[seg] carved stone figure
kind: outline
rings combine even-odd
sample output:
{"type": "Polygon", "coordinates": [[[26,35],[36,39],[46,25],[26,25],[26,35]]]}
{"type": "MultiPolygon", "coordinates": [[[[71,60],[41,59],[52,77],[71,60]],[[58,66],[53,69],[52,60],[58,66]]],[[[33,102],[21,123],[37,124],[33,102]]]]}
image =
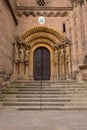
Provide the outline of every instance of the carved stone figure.
{"type": "Polygon", "coordinates": [[[65,59],[66,57],[66,62],[70,62],[70,56],[69,45],[67,45],[66,48],[65,59]]]}
{"type": "Polygon", "coordinates": [[[24,48],[22,44],[20,47],[19,53],[20,55],[20,62],[24,62],[24,48]]]}
{"type": "Polygon", "coordinates": [[[55,60],[55,64],[58,64],[58,48],[56,47],[54,47],[54,54],[55,60]]]}
{"type": "Polygon", "coordinates": [[[65,47],[61,46],[60,51],[60,56],[61,64],[64,64],[64,48],[65,47]]]}
{"type": "Polygon", "coordinates": [[[29,53],[29,47],[27,46],[25,50],[24,59],[25,62],[28,62],[29,60],[29,55],[30,51],[29,53]]]}
{"type": "Polygon", "coordinates": [[[17,43],[17,41],[14,46],[14,58],[16,64],[19,60],[19,51],[17,43]]]}

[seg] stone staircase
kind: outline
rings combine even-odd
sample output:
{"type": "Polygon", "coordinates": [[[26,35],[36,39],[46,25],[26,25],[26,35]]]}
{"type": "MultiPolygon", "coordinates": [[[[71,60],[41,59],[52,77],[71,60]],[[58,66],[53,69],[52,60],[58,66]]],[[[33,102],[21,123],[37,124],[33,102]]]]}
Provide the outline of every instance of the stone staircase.
{"type": "Polygon", "coordinates": [[[0,110],[14,110],[12,109],[19,110],[87,110],[87,85],[84,83],[80,83],[76,81],[56,81],[58,82],[52,81],[42,81],[44,82],[36,81],[14,81],[16,82],[11,82],[7,88],[3,89],[2,93],[0,97],[0,110]]]}

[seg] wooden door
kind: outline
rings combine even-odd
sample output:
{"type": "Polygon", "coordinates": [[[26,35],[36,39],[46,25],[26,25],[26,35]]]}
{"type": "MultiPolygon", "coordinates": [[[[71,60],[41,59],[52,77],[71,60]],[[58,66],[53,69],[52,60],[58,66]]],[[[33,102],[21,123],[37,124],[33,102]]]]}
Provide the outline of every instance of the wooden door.
{"type": "Polygon", "coordinates": [[[39,47],[41,48],[36,49],[34,53],[34,80],[50,80],[50,54],[49,50],[44,47],[39,47]]]}

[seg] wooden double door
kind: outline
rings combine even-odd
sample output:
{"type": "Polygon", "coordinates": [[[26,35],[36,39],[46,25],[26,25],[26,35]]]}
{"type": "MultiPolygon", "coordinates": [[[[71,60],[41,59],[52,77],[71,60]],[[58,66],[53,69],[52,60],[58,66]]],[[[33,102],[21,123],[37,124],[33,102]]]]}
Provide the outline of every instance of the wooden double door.
{"type": "Polygon", "coordinates": [[[34,67],[33,65],[34,71],[33,69],[34,75],[33,73],[34,77],[34,80],[50,80],[50,53],[48,49],[44,47],[40,47],[36,49],[34,53],[34,61],[33,59],[34,63],[33,62],[34,67]]]}

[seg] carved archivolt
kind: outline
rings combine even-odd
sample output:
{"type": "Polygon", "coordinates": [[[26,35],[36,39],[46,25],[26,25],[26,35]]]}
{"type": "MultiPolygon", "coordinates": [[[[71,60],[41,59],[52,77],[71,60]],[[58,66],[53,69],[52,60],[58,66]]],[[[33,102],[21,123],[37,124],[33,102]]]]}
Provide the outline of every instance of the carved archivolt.
{"type": "Polygon", "coordinates": [[[50,28],[46,27],[36,27],[34,28],[33,28],[29,30],[22,35],[21,34],[20,38],[27,43],[31,43],[34,39],[45,38],[45,39],[49,39],[55,44],[61,43],[65,43],[67,39],[65,36],[62,36],[64,35],[50,28]]]}
{"type": "Polygon", "coordinates": [[[41,32],[37,32],[39,33],[35,33],[30,36],[27,38],[26,38],[25,42],[29,44],[30,43],[31,43],[36,40],[38,39],[42,39],[41,38],[47,39],[51,41],[55,44],[59,43],[59,39],[56,37],[48,33],[43,32],[45,33],[41,32]]]}

